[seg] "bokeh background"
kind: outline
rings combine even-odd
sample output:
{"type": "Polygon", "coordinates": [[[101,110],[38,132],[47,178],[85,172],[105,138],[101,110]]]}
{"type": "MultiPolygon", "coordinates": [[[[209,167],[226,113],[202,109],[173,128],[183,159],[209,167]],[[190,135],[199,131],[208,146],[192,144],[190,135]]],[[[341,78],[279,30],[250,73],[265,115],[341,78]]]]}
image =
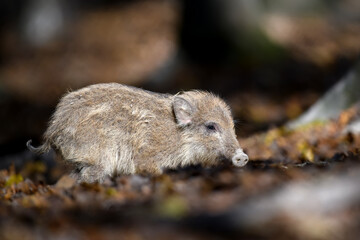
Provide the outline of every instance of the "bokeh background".
{"type": "Polygon", "coordinates": [[[358,57],[360,50],[360,2],[356,0],[339,1],[325,0],[228,0],[224,1],[216,0],[138,0],[134,1],[96,0],[1,0],[0,8],[0,156],[23,150],[27,139],[33,138],[38,141],[59,98],[68,91],[91,84],[103,82],[117,82],[145,88],[154,91],[175,93],[180,90],[198,88],[212,91],[226,99],[233,109],[235,117],[241,124],[238,134],[242,136],[274,126],[296,117],[307,108],[327,89],[349,70],[358,57]]]}
{"type": "Polygon", "coordinates": [[[360,178],[360,104],[358,95],[360,82],[360,0],[75,0],[0,0],[0,239],[208,239],[306,239],[322,240],[335,239],[360,239],[360,191],[358,185],[360,178]],[[237,124],[236,128],[240,143],[252,161],[240,169],[225,164],[211,168],[196,166],[169,171],[159,177],[145,176],[117,176],[101,184],[81,184],[66,176],[65,169],[55,163],[53,154],[36,155],[27,150],[25,144],[30,138],[37,147],[60,97],[67,92],[93,83],[118,82],[158,92],[175,93],[182,90],[197,89],[212,91],[225,99],[230,105],[237,124]],[[288,129],[282,126],[303,113],[339,81],[353,83],[329,96],[317,113],[335,112],[334,119],[323,123],[314,123],[301,128],[288,129]],[[357,132],[343,132],[357,120],[357,132]]]}

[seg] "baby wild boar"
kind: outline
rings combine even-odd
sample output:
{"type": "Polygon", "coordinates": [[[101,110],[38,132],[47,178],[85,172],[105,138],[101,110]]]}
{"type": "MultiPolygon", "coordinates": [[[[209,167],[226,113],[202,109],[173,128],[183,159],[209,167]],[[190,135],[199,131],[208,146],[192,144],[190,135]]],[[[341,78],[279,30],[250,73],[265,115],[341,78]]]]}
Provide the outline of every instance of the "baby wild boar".
{"type": "Polygon", "coordinates": [[[248,157],[240,147],[235,135],[233,120],[228,106],[219,98],[210,93],[199,91],[187,91],[175,95],[159,94],[115,83],[108,84],[97,84],[66,94],[60,101],[45,133],[43,145],[37,148],[31,146],[31,140],[27,144],[29,149],[38,153],[46,152],[52,147],[65,161],[74,164],[74,173],[80,181],[92,182],[97,181],[101,182],[107,176],[112,176],[116,174],[135,174],[140,173],[161,174],[163,169],[181,167],[193,164],[214,165],[224,158],[231,160],[235,166],[242,167],[247,163],[248,157]]]}

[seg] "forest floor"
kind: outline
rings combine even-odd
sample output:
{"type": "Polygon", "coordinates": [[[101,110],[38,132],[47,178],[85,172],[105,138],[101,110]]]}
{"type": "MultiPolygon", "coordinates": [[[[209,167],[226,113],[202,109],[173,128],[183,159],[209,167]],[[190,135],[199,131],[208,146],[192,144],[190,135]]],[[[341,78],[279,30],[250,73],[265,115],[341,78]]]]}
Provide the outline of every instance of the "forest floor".
{"type": "MultiPolygon", "coordinates": [[[[158,177],[132,176],[119,176],[100,184],[77,183],[65,174],[64,169],[50,161],[51,155],[37,156],[22,152],[27,136],[40,136],[55,104],[71,83],[74,89],[100,80],[104,82],[119,81],[134,84],[134,79],[142,79],[165,62],[176,51],[177,9],[170,4],[135,1],[135,5],[117,10],[101,10],[86,14],[85,19],[74,24],[73,34],[58,39],[59,43],[40,49],[25,49],[13,30],[4,32],[0,41],[3,62],[0,68],[2,79],[0,90],[6,89],[19,99],[0,100],[0,144],[0,186],[0,240],[77,239],[84,240],[113,239],[293,239],[312,239],[316,240],[341,239],[360,240],[360,135],[344,132],[347,124],[360,117],[360,107],[354,107],[343,112],[337,119],[309,124],[298,129],[290,130],[282,126],[288,119],[293,119],[314,103],[329,81],[337,81],[360,55],[360,23],[334,24],[332,18],[312,17],[307,20],[275,18],[269,19],[262,26],[272,40],[291,53],[290,62],[286,58],[276,64],[250,62],[244,54],[244,62],[229,73],[227,67],[213,79],[215,89],[227,80],[231,95],[227,100],[240,121],[237,127],[240,144],[251,159],[244,168],[236,168],[227,163],[211,168],[195,166],[168,172],[158,177]],[[250,92],[245,84],[258,86],[258,79],[265,87],[258,93],[250,92]],[[272,74],[286,80],[278,87],[271,78],[272,74]],[[269,86],[284,91],[269,97],[269,86]],[[282,29],[285,23],[290,32],[284,35],[282,29]],[[307,89],[321,89],[314,93],[303,91],[307,89]],[[160,8],[149,16],[152,8],[160,8]],[[13,141],[13,136],[20,136],[20,140],[13,141]],[[289,86],[296,89],[288,92],[289,86]]],[[[218,69],[205,69],[206,74],[195,67],[183,68],[177,76],[182,82],[203,79],[200,88],[208,86],[209,79],[218,69]]],[[[256,49],[262,61],[265,53],[256,49]]]]}
{"type": "Polygon", "coordinates": [[[279,127],[238,140],[252,160],[243,168],[236,168],[225,163],[217,167],[209,168],[194,166],[174,171],[170,171],[158,177],[120,176],[110,179],[103,184],[79,184],[65,174],[61,168],[55,167],[49,169],[44,162],[33,160],[19,168],[12,167],[0,171],[0,239],[137,239],[218,239],[233,238],[262,239],[266,237],[277,239],[358,239],[360,233],[360,136],[343,132],[345,126],[360,115],[359,108],[355,107],[342,113],[338,119],[324,123],[314,123],[295,130],[279,127]]]}

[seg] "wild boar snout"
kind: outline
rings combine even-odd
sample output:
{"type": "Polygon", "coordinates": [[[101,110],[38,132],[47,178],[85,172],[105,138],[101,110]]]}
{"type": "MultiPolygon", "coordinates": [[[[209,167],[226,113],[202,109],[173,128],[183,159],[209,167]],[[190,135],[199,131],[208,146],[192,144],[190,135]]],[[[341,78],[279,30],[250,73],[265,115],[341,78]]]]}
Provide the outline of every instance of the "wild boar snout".
{"type": "Polygon", "coordinates": [[[240,149],[240,148],[236,150],[235,154],[232,158],[232,162],[235,166],[240,167],[242,167],[246,165],[249,160],[249,159],[248,155],[244,153],[242,149],[240,149]]]}
{"type": "Polygon", "coordinates": [[[230,130],[226,131],[223,138],[224,146],[224,157],[232,162],[234,166],[238,167],[242,167],[246,165],[249,160],[249,159],[248,155],[244,153],[244,152],[239,144],[238,140],[236,138],[235,131],[233,130],[230,130]]]}

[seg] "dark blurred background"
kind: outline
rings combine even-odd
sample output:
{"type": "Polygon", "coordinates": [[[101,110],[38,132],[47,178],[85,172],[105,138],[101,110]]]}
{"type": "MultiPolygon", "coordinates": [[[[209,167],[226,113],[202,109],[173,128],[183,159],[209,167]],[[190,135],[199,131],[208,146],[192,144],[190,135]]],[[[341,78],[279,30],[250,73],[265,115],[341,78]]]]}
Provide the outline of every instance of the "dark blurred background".
{"type": "Polygon", "coordinates": [[[198,88],[212,91],[226,99],[233,109],[235,118],[239,120],[238,135],[245,136],[285,122],[296,117],[306,109],[349,70],[358,59],[360,50],[360,0],[335,1],[331,0],[204,0],[124,0],[120,1],[110,0],[1,0],[0,6],[0,158],[25,152],[25,142],[32,137],[37,144],[61,95],[72,89],[77,89],[90,84],[104,82],[117,82],[145,88],[153,91],[174,93],[180,90],[198,88]]]}

